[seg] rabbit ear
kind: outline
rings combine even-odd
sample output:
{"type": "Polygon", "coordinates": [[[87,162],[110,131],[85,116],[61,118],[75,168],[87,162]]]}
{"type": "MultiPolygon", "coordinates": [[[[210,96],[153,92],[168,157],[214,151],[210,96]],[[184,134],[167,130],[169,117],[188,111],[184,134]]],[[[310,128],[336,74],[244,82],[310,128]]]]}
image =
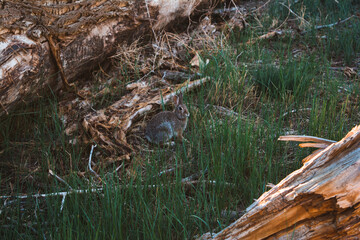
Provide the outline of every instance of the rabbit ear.
{"type": "Polygon", "coordinates": [[[183,104],[183,96],[181,91],[178,95],[179,100],[179,104],[183,104]]]}
{"type": "Polygon", "coordinates": [[[179,96],[175,95],[173,97],[173,101],[176,106],[179,105],[180,101],[180,100],[179,96]]]}

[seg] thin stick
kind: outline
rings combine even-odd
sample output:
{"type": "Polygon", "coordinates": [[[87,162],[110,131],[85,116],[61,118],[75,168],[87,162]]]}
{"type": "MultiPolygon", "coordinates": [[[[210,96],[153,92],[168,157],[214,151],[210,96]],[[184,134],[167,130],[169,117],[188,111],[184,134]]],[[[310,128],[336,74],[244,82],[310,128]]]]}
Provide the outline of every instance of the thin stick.
{"type": "Polygon", "coordinates": [[[238,117],[239,114],[238,113],[234,111],[229,109],[222,106],[207,104],[206,103],[206,108],[209,107],[213,107],[216,111],[217,112],[222,115],[232,117],[238,117]]]}
{"type": "Polygon", "coordinates": [[[70,190],[74,189],[64,180],[57,175],[50,169],[49,170],[49,174],[53,176],[61,182],[68,186],[70,190]]]}
{"type": "Polygon", "coordinates": [[[279,30],[273,30],[254,39],[250,39],[245,43],[248,44],[252,44],[256,43],[256,41],[260,40],[269,39],[274,37],[278,35],[282,35],[286,32],[279,30]]]}
{"type": "Polygon", "coordinates": [[[287,6],[283,3],[280,3],[281,5],[285,7],[294,15],[305,22],[309,25],[311,24],[307,21],[307,20],[302,17],[301,17],[295,13],[295,12],[290,9],[291,8],[287,6]]]}
{"type": "MultiPolygon", "coordinates": [[[[69,187],[70,190],[73,190],[73,188],[64,180],[58,176],[50,169],[49,168],[49,173],[57,179],[69,187]]],[[[62,211],[64,206],[65,198],[66,200],[66,195],[63,195],[60,209],[60,214],[62,211]]],[[[35,208],[35,212],[36,214],[36,209],[37,205],[35,208]]],[[[36,197],[36,201],[37,203],[37,199],[36,197]]]]}
{"type": "Polygon", "coordinates": [[[284,117],[291,113],[295,113],[301,111],[310,111],[313,109],[311,108],[304,108],[302,109],[295,110],[297,109],[295,109],[288,112],[286,112],[281,116],[284,117]]]}
{"type": "MultiPolygon", "coordinates": [[[[57,192],[48,193],[42,194],[24,195],[12,196],[8,195],[0,196],[0,199],[6,199],[4,205],[4,207],[11,204],[17,200],[18,199],[37,198],[41,198],[52,197],[61,196],[63,197],[72,194],[84,194],[89,193],[102,192],[103,191],[103,187],[98,187],[100,188],[84,189],[74,189],[69,191],[57,192]],[[16,200],[7,201],[7,199],[11,199],[9,198],[13,198],[16,200]]],[[[145,188],[145,187],[149,188],[153,188],[158,187],[164,185],[150,185],[144,186],[146,185],[142,185],[138,187],[145,188]]],[[[130,185],[120,186],[120,189],[125,188],[133,187],[136,188],[137,186],[132,185],[128,184],[130,185]]]]}
{"type": "MultiPolygon", "coordinates": [[[[58,192],[57,192],[42,194],[25,195],[11,196],[8,195],[0,196],[0,199],[5,199],[4,205],[3,208],[4,208],[11,204],[15,202],[19,199],[36,198],[36,204],[38,198],[44,198],[49,197],[62,196],[62,200],[61,204],[60,211],[61,212],[63,208],[66,196],[70,194],[75,194],[75,193],[79,194],[86,193],[99,192],[103,190],[102,186],[101,188],[85,189],[76,190],[72,189],[70,191],[58,192]],[[15,200],[7,201],[10,198],[15,198],[15,200]]],[[[1,208],[0,213],[0,215],[3,211],[1,208]]]]}
{"type": "Polygon", "coordinates": [[[351,15],[351,16],[345,19],[341,20],[338,21],[338,22],[326,25],[324,25],[316,26],[315,29],[319,30],[319,29],[332,27],[338,25],[347,21],[354,17],[354,15],[351,15]]]}
{"type": "Polygon", "coordinates": [[[269,0],[266,2],[265,3],[254,10],[249,13],[252,13],[257,12],[258,11],[266,6],[271,0],[269,0]]]}
{"type": "MultiPolygon", "coordinates": [[[[329,67],[329,69],[334,70],[339,70],[343,71],[349,68],[350,67],[329,67]]],[[[351,69],[355,70],[359,69],[357,67],[352,67],[351,69]]]]}
{"type": "Polygon", "coordinates": [[[69,191],[57,192],[41,194],[26,195],[10,196],[8,195],[0,196],[0,199],[14,198],[18,199],[37,198],[49,197],[58,196],[62,196],[75,193],[80,194],[86,193],[99,192],[103,190],[103,188],[101,187],[100,188],[86,189],[74,189],[69,191]]]}
{"type": "Polygon", "coordinates": [[[89,157],[88,167],[91,172],[102,182],[103,182],[99,175],[92,169],[91,164],[93,151],[95,147],[97,147],[96,143],[95,145],[92,145],[92,146],[89,157]]]}
{"type": "Polygon", "coordinates": [[[150,26],[154,36],[155,40],[157,44],[158,45],[159,45],[158,42],[157,36],[154,30],[151,17],[148,5],[148,1],[146,0],[145,0],[145,4],[147,11],[147,12],[149,19],[150,26]]]}
{"type": "Polygon", "coordinates": [[[131,87],[132,85],[130,84],[135,84],[141,82],[144,78],[148,77],[150,74],[154,73],[154,70],[150,70],[150,71],[140,78],[136,80],[128,82],[127,86],[126,84],[126,89],[131,89],[131,87]]]}
{"type": "Polygon", "coordinates": [[[221,185],[222,184],[226,186],[230,186],[235,187],[236,185],[232,183],[225,182],[221,183],[216,182],[218,181],[212,180],[195,180],[191,181],[183,182],[184,185],[189,185],[202,184],[200,183],[205,184],[210,184],[214,185],[219,184],[221,185]]]}
{"type": "MultiPolygon", "coordinates": [[[[315,29],[318,30],[322,29],[323,28],[328,28],[338,25],[347,21],[354,17],[354,15],[351,15],[351,16],[347,18],[331,24],[323,25],[315,26],[315,29]]],[[[304,34],[310,31],[309,30],[301,32],[301,34],[304,34]]]]}
{"type": "Polygon", "coordinates": [[[175,171],[177,169],[175,168],[172,168],[164,170],[160,172],[159,172],[157,176],[159,177],[163,175],[164,174],[170,173],[175,171]]]}
{"type": "Polygon", "coordinates": [[[338,21],[338,22],[326,25],[323,25],[317,26],[314,28],[318,30],[324,28],[332,27],[345,22],[349,20],[355,16],[353,15],[351,15],[351,16],[345,19],[341,20],[338,21]]]}
{"type": "Polygon", "coordinates": [[[123,167],[124,163],[125,162],[121,163],[121,165],[116,168],[115,172],[116,172],[121,168],[123,167]]]}
{"type": "Polygon", "coordinates": [[[208,172],[207,167],[206,169],[201,171],[201,172],[193,174],[187,177],[182,179],[181,181],[182,183],[186,183],[191,182],[197,179],[203,175],[204,175],[208,172]]]}
{"type": "MultiPolygon", "coordinates": [[[[65,200],[67,195],[74,194],[92,193],[97,192],[102,192],[103,188],[101,186],[100,188],[86,189],[73,190],[61,192],[57,192],[42,194],[25,195],[11,196],[0,196],[0,199],[5,199],[5,202],[3,208],[4,208],[11,204],[15,202],[19,199],[36,198],[36,200],[39,198],[53,197],[58,196],[62,196],[61,206],[60,209],[60,213],[63,209],[65,200]],[[8,201],[9,198],[15,198],[15,200],[8,201]]],[[[186,178],[182,179],[181,184],[186,185],[193,185],[202,183],[207,184],[223,184],[227,186],[235,186],[235,184],[226,182],[222,183],[219,183],[214,180],[193,180],[197,178],[201,175],[201,173],[197,173],[190,176],[186,178]]],[[[139,187],[144,189],[147,188],[152,188],[165,187],[167,186],[163,184],[157,185],[142,185],[138,186],[130,184],[128,185],[120,186],[119,189],[132,187],[135,188],[139,187]]],[[[0,213],[0,215],[3,211],[1,208],[0,213]]],[[[205,173],[206,171],[207,170],[203,171],[205,173]]],[[[170,184],[174,184],[176,183],[172,183],[170,184]]]]}
{"type": "MultiPolygon", "coordinates": [[[[0,199],[6,199],[5,202],[4,206],[6,206],[14,202],[18,199],[37,198],[42,198],[59,196],[66,197],[67,195],[74,194],[82,194],[100,192],[104,191],[103,187],[98,187],[100,188],[84,189],[74,189],[69,191],[57,192],[48,193],[42,194],[24,195],[12,196],[8,195],[0,196],[0,199]],[[7,199],[11,199],[9,198],[13,198],[16,199],[8,202],[7,203],[7,199]]],[[[201,183],[201,182],[214,184],[217,183],[215,180],[201,180],[203,181],[196,180],[192,180],[194,179],[196,174],[194,174],[187,178],[182,179],[182,184],[186,184],[201,183]]],[[[132,187],[135,188],[139,187],[142,188],[153,188],[162,187],[166,186],[164,184],[156,185],[155,184],[151,185],[142,185],[138,186],[130,184],[122,186],[119,186],[120,189],[132,187]]],[[[223,183],[226,185],[234,185],[234,184],[226,182],[223,183]]],[[[170,184],[174,184],[176,183],[172,183],[170,184]]]]}
{"type": "Polygon", "coordinates": [[[66,195],[63,195],[60,209],[60,212],[62,212],[64,204],[66,197],[66,195]]]}

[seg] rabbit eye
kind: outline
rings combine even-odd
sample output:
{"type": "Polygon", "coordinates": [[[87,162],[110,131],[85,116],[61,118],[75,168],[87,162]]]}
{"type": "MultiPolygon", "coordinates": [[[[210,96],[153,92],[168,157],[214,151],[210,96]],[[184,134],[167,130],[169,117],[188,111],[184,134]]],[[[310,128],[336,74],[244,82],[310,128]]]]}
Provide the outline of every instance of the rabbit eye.
{"type": "Polygon", "coordinates": [[[179,106],[180,107],[178,107],[181,112],[183,110],[183,108],[179,106]]]}

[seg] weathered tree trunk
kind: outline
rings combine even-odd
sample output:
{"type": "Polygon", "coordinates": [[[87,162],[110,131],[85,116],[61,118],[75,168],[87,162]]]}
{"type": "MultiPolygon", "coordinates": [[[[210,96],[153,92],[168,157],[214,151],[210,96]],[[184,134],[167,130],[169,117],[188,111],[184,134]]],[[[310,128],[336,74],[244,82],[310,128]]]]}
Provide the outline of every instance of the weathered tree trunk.
{"type": "Polygon", "coordinates": [[[42,90],[48,91],[49,87],[56,90],[63,86],[74,88],[73,83],[104,61],[115,52],[118,45],[127,43],[145,34],[150,34],[165,27],[173,20],[189,16],[197,5],[202,2],[211,2],[207,0],[122,0],[102,1],[84,0],[79,1],[55,0],[15,0],[9,1],[3,0],[0,5],[0,116],[8,112],[20,102],[30,100],[34,94],[40,94],[42,90]]]}
{"type": "MultiPolygon", "coordinates": [[[[356,126],[340,141],[331,145],[307,159],[303,167],[289,175],[270,190],[265,193],[248,208],[243,216],[231,225],[217,234],[213,235],[213,239],[321,239],[359,239],[360,235],[360,126],[356,126]]],[[[211,238],[208,234],[202,238],[211,238]]]]}

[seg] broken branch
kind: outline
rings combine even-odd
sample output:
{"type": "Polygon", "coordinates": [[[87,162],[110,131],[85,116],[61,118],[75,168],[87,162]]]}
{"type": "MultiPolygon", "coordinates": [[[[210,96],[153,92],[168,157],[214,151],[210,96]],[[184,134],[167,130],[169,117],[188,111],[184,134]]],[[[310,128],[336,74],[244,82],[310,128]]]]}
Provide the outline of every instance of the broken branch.
{"type": "MultiPolygon", "coordinates": [[[[353,15],[351,15],[351,16],[347,18],[331,24],[323,25],[315,26],[315,29],[318,30],[322,29],[323,28],[330,28],[343,23],[349,20],[355,16],[353,15]]],[[[301,32],[301,34],[304,34],[310,31],[309,30],[301,32]]]]}
{"type": "Polygon", "coordinates": [[[88,167],[91,172],[102,182],[103,182],[99,175],[92,169],[91,164],[93,151],[95,147],[97,147],[96,143],[95,145],[92,145],[89,157],[88,167]]]}

